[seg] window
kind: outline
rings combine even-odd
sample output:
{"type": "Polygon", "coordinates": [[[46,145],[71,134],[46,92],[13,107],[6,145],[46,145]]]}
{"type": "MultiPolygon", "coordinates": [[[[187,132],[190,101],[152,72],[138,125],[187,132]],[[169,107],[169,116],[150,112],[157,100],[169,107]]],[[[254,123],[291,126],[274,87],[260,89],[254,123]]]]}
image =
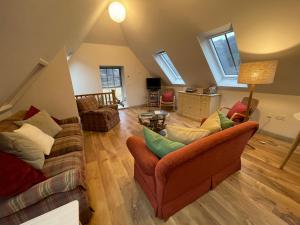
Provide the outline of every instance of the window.
{"type": "Polygon", "coordinates": [[[117,88],[122,86],[121,71],[121,67],[100,67],[101,81],[102,87],[103,89],[108,88],[117,88]]]}
{"type": "Polygon", "coordinates": [[[235,35],[233,31],[228,31],[228,32],[212,36],[210,40],[216,54],[225,76],[236,76],[238,75],[240,60],[239,53],[236,42],[235,37],[235,35]]]}
{"type": "Polygon", "coordinates": [[[212,74],[218,86],[227,87],[247,87],[247,84],[238,84],[238,77],[240,61],[239,51],[237,45],[233,28],[231,24],[228,24],[210,31],[204,33],[200,33],[197,38],[202,49],[205,57],[210,68],[212,74]]]}
{"type": "Polygon", "coordinates": [[[161,51],[157,53],[154,56],[155,61],[156,61],[164,73],[167,77],[171,84],[178,85],[184,85],[185,83],[181,76],[173,64],[171,60],[165,51],[161,51]]]}
{"type": "Polygon", "coordinates": [[[102,90],[104,92],[111,92],[112,89],[114,89],[116,94],[116,96],[121,102],[125,102],[126,105],[125,95],[122,83],[122,67],[118,66],[100,66],[100,75],[102,90]]]}

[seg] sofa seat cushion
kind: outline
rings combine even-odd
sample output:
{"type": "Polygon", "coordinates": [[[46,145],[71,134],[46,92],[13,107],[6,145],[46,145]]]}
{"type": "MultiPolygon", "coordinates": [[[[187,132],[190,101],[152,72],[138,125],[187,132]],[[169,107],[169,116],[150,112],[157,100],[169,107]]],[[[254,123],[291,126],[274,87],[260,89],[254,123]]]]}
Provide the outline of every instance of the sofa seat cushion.
{"type": "Polygon", "coordinates": [[[43,168],[42,171],[47,177],[52,177],[59,174],[72,169],[78,169],[82,171],[83,177],[84,175],[84,168],[85,164],[82,151],[75,151],[77,152],[72,152],[64,155],[50,158],[45,160],[45,163],[43,168]]]}
{"type": "Polygon", "coordinates": [[[57,193],[67,192],[76,189],[77,187],[81,187],[85,188],[82,175],[81,170],[75,169],[71,169],[57,175],[35,185],[30,188],[26,191],[9,199],[5,199],[0,201],[0,218],[4,217],[23,209],[41,201],[48,197],[57,193]]]}
{"type": "Polygon", "coordinates": [[[79,123],[72,123],[68,124],[64,124],[60,125],[62,128],[62,129],[55,137],[55,138],[59,138],[69,136],[78,135],[82,135],[82,133],[81,128],[79,123]]]}
{"type": "Polygon", "coordinates": [[[96,110],[92,111],[95,113],[101,114],[103,115],[105,119],[111,120],[112,118],[113,117],[118,114],[119,114],[118,111],[118,110],[108,107],[104,107],[100,108],[96,110]]]}
{"type": "Polygon", "coordinates": [[[76,151],[82,151],[83,149],[83,137],[80,135],[71,135],[73,136],[69,136],[58,138],[55,139],[53,147],[52,147],[50,155],[45,158],[49,158],[62,155],[68,153],[76,151]]]}

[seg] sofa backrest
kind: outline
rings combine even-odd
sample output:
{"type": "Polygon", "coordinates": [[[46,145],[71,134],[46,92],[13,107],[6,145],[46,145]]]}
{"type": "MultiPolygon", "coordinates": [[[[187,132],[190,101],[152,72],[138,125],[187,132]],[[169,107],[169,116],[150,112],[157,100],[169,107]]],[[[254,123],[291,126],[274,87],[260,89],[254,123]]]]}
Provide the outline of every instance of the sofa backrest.
{"type": "Polygon", "coordinates": [[[98,109],[99,106],[97,101],[95,97],[96,96],[88,96],[86,97],[85,97],[77,99],[76,100],[79,113],[86,111],[93,111],[97,109],[98,109]]]}
{"type": "Polygon", "coordinates": [[[24,116],[26,112],[27,111],[20,111],[1,121],[0,122],[0,132],[12,132],[14,130],[19,128],[14,122],[14,121],[23,120],[24,116]]]}
{"type": "Polygon", "coordinates": [[[231,163],[239,159],[247,143],[252,136],[258,129],[258,123],[250,121],[235,126],[198,140],[186,146],[163,157],[157,164],[155,171],[157,179],[157,192],[159,201],[167,202],[176,197],[178,194],[183,193],[188,190],[207,179],[231,163]]]}

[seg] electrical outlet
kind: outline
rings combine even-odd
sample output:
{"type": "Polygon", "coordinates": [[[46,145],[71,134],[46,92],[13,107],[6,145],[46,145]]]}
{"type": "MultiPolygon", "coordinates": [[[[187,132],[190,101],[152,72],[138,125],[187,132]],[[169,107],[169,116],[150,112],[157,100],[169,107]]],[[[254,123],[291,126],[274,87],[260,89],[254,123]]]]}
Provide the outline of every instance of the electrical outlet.
{"type": "Polygon", "coordinates": [[[286,119],[286,115],[278,115],[274,118],[277,120],[285,121],[284,120],[286,119]]]}

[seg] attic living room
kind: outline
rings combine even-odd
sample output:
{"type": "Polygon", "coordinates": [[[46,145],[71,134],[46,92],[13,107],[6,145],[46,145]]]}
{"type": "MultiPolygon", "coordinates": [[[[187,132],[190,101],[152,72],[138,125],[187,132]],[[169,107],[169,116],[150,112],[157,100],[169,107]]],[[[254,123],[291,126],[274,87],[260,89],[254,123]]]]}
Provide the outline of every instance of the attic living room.
{"type": "Polygon", "coordinates": [[[273,224],[300,224],[300,37],[300,0],[231,1],[219,0],[188,0],[184,1],[110,0],[64,1],[53,0],[33,1],[3,0],[0,6],[1,79],[0,98],[0,225],[7,225],[70,225],[168,225],[273,224]]]}

